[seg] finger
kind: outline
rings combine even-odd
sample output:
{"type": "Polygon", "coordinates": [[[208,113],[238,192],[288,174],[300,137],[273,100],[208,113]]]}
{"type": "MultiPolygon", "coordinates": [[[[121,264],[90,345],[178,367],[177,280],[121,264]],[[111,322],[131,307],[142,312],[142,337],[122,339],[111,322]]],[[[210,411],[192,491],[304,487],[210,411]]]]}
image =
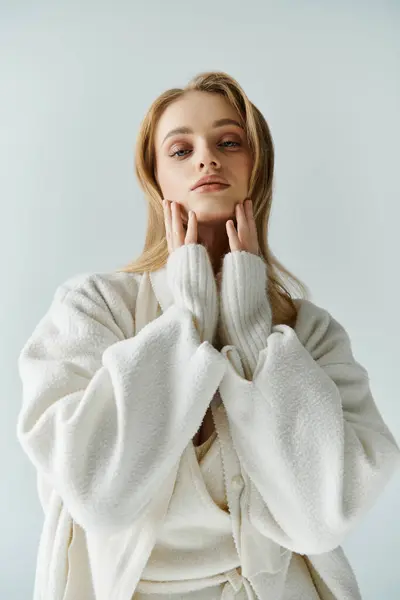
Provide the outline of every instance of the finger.
{"type": "Polygon", "coordinates": [[[169,252],[171,253],[172,251],[171,234],[171,218],[169,201],[165,199],[164,201],[163,199],[164,217],[165,227],[167,243],[169,252]]]}
{"type": "Polygon", "coordinates": [[[195,214],[192,210],[190,213],[189,211],[188,224],[187,231],[185,240],[185,244],[197,243],[197,219],[195,214]]]}
{"type": "Polygon", "coordinates": [[[248,198],[246,199],[244,203],[244,209],[246,217],[246,218],[250,219],[252,216],[252,205],[248,198]]]}
{"type": "Polygon", "coordinates": [[[240,250],[240,243],[232,220],[228,220],[226,224],[227,236],[228,234],[230,248],[231,252],[238,250],[240,250]]]}
{"type": "Polygon", "coordinates": [[[248,244],[249,242],[248,250],[254,254],[258,255],[260,254],[259,249],[258,235],[257,228],[253,212],[253,206],[251,200],[246,198],[246,203],[245,207],[247,219],[247,224],[249,233],[249,237],[248,244]]]}
{"type": "Polygon", "coordinates": [[[174,249],[183,245],[184,243],[185,233],[183,227],[181,216],[179,211],[179,207],[177,202],[172,202],[172,225],[173,233],[172,240],[173,238],[174,249]]]}
{"type": "Polygon", "coordinates": [[[243,205],[240,203],[236,205],[237,223],[237,229],[239,237],[239,238],[243,240],[245,235],[249,234],[248,233],[247,221],[246,216],[244,212],[243,205]]]}
{"type": "Polygon", "coordinates": [[[256,225],[254,217],[252,202],[250,201],[246,201],[245,204],[246,215],[248,224],[248,226],[252,235],[255,235],[257,232],[256,225]]]}

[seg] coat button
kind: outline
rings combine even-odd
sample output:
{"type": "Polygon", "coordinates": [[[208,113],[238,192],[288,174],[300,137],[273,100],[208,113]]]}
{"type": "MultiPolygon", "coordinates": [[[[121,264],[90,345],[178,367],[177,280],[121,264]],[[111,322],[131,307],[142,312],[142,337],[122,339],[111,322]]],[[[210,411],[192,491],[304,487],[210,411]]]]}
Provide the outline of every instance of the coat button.
{"type": "Polygon", "coordinates": [[[232,484],[235,488],[239,488],[243,486],[244,485],[244,481],[242,476],[241,475],[237,475],[233,477],[232,478],[232,484]]]}

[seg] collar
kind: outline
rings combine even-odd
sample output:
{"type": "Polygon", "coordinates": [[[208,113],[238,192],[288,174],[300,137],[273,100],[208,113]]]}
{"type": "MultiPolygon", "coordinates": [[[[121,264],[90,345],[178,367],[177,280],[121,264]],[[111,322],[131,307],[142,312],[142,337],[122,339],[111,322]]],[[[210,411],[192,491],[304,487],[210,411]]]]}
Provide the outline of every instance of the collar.
{"type": "Polygon", "coordinates": [[[167,275],[167,266],[165,265],[157,270],[149,272],[149,276],[152,288],[158,302],[163,313],[173,304],[173,296],[170,288],[168,284],[167,275]]]}

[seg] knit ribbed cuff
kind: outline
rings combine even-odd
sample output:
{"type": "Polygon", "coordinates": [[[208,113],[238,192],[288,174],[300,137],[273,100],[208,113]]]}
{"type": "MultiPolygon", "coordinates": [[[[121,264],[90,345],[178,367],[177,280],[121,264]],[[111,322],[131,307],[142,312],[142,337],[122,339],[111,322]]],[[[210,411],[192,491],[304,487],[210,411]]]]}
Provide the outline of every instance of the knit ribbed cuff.
{"type": "Polygon", "coordinates": [[[176,305],[188,309],[193,315],[195,325],[199,333],[201,341],[212,343],[215,335],[218,319],[218,298],[216,282],[210,258],[206,247],[201,244],[184,244],[173,251],[169,256],[167,262],[167,279],[176,305]]]}
{"type": "Polygon", "coordinates": [[[218,328],[219,335],[223,345],[234,345],[241,356],[246,377],[250,380],[257,364],[259,354],[267,345],[267,339],[272,329],[272,313],[267,292],[267,266],[263,258],[246,251],[234,251],[225,255],[223,263],[220,298],[220,320],[218,328]]]}

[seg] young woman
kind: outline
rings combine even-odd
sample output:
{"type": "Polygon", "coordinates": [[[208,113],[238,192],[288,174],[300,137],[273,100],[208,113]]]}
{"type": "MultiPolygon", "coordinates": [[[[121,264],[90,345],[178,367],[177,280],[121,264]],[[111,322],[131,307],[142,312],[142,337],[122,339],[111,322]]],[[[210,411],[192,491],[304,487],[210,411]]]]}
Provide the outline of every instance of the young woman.
{"type": "Polygon", "coordinates": [[[400,450],[371,396],[368,373],[354,358],[347,330],[328,312],[306,298],[306,287],[278,262],[269,247],[267,233],[272,200],[274,161],[273,141],[266,121],[235,80],[224,72],[198,74],[184,89],[170,89],[154,101],[141,126],[136,149],[136,172],[148,203],[148,223],[144,250],[139,259],[114,273],[79,274],[58,286],[50,307],[20,352],[19,370],[23,385],[23,404],[18,420],[17,437],[37,471],[39,496],[46,516],[38,554],[35,600],[228,599],[294,600],[298,598],[352,600],[361,598],[356,579],[340,545],[360,523],[400,464],[400,450]],[[295,299],[288,288],[289,279],[302,296],[295,299]]]}

